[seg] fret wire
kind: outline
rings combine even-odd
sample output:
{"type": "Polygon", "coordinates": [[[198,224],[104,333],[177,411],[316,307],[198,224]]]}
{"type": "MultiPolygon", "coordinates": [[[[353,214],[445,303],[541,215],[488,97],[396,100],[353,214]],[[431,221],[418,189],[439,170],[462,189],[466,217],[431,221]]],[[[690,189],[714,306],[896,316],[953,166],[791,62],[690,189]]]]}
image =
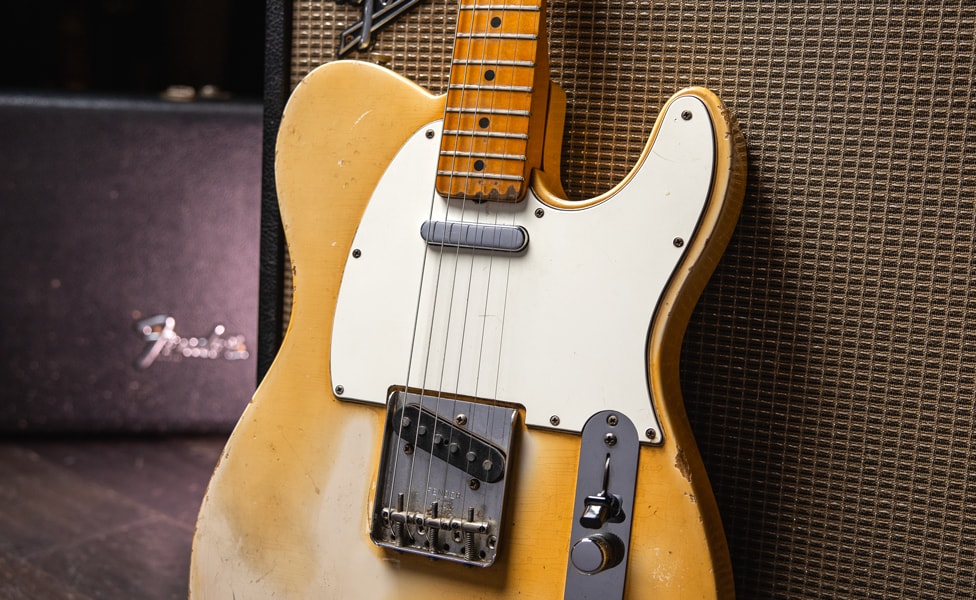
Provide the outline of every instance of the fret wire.
{"type": "Polygon", "coordinates": [[[524,177],[520,175],[512,175],[497,173],[491,173],[468,171],[452,171],[438,170],[436,175],[443,176],[462,176],[468,178],[472,177],[478,179],[490,179],[510,181],[524,181],[524,177]]]}
{"type": "Polygon", "coordinates": [[[487,132],[463,130],[445,130],[442,135],[444,135],[480,137],[514,139],[524,140],[528,139],[528,135],[520,133],[498,132],[487,132]]]}
{"type": "Polygon", "coordinates": [[[482,91],[486,93],[497,92],[528,93],[532,92],[534,88],[527,86],[498,86],[475,84],[453,84],[448,86],[449,89],[458,90],[475,90],[482,91]]]}
{"type": "Polygon", "coordinates": [[[534,68],[536,64],[534,61],[506,60],[501,59],[489,60],[458,59],[453,61],[453,64],[460,65],[492,65],[516,67],[523,67],[534,68]]]}
{"type": "Polygon", "coordinates": [[[455,38],[462,39],[501,39],[524,40],[528,40],[533,41],[538,39],[537,34],[501,33],[458,33],[455,38]]]}
{"type": "Polygon", "coordinates": [[[531,116],[530,111],[524,110],[499,109],[489,108],[476,108],[454,107],[447,107],[445,112],[452,113],[479,114],[508,116],[525,117],[531,116]]]}
{"type": "Polygon", "coordinates": [[[500,11],[523,12],[540,12],[540,8],[536,6],[509,5],[479,6],[466,5],[459,8],[460,10],[477,11],[500,11]]]}
{"type": "Polygon", "coordinates": [[[440,155],[445,157],[458,156],[506,160],[519,161],[525,161],[527,156],[521,155],[494,153],[482,153],[470,151],[441,151],[440,155]]]}

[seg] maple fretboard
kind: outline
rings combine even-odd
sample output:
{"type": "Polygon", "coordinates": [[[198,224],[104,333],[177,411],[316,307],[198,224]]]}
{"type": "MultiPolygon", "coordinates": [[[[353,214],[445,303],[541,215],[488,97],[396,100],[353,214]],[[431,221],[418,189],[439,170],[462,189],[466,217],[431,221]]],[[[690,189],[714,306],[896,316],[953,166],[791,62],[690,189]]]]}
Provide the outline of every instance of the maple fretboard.
{"type": "Polygon", "coordinates": [[[543,0],[514,1],[463,0],[460,7],[446,107],[436,186],[441,195],[453,198],[515,202],[523,197],[532,163],[530,133],[534,107],[538,107],[538,89],[547,87],[548,73],[542,79],[546,85],[539,85],[539,54],[546,51],[543,0]]]}

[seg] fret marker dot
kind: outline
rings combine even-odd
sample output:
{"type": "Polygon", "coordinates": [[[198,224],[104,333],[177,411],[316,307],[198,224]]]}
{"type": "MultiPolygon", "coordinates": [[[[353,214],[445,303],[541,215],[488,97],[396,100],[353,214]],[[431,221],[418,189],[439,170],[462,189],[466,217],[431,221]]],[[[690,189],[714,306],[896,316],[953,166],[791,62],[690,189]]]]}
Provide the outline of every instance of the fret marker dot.
{"type": "Polygon", "coordinates": [[[474,162],[474,167],[476,171],[483,171],[485,167],[485,165],[484,161],[479,159],[474,162]]]}
{"type": "Polygon", "coordinates": [[[484,129],[488,128],[490,124],[490,120],[486,117],[482,117],[479,121],[478,123],[480,127],[484,129]]]}
{"type": "Polygon", "coordinates": [[[496,28],[500,26],[502,21],[500,17],[496,16],[491,19],[490,23],[492,27],[496,28]]]}
{"type": "Polygon", "coordinates": [[[496,73],[492,70],[487,70],[484,75],[484,77],[487,81],[491,81],[495,79],[496,73]]]}

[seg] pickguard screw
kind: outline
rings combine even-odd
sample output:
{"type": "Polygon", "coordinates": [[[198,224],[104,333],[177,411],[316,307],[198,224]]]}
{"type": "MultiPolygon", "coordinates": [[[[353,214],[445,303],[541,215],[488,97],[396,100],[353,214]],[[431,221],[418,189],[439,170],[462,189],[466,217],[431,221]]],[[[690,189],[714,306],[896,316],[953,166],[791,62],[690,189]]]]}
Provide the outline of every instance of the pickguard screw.
{"type": "Polygon", "coordinates": [[[467,422],[467,416],[464,414],[458,414],[455,418],[455,423],[460,426],[465,425],[467,422]]]}
{"type": "Polygon", "coordinates": [[[550,417],[549,421],[552,426],[558,426],[560,422],[560,418],[556,415],[554,415],[550,417]]]}
{"type": "Polygon", "coordinates": [[[610,447],[614,446],[617,442],[617,436],[612,433],[607,433],[604,438],[604,441],[607,446],[610,447]]]}
{"type": "Polygon", "coordinates": [[[406,443],[403,450],[404,454],[409,455],[413,453],[414,447],[411,443],[406,443]]]}
{"type": "Polygon", "coordinates": [[[426,138],[429,139],[433,139],[435,135],[435,131],[432,129],[428,129],[425,133],[426,138]]]}
{"type": "Polygon", "coordinates": [[[618,418],[616,415],[612,414],[607,416],[607,420],[606,421],[609,426],[616,426],[618,423],[618,418]]]}
{"type": "Polygon", "coordinates": [[[681,113],[681,115],[682,119],[687,121],[692,119],[693,115],[691,111],[690,110],[686,110],[681,113]]]}
{"type": "Polygon", "coordinates": [[[649,439],[652,440],[656,439],[657,435],[657,434],[656,430],[652,428],[648,428],[645,432],[645,436],[649,439]]]}
{"type": "Polygon", "coordinates": [[[673,240],[673,244],[676,248],[680,248],[684,246],[684,241],[683,239],[679,237],[675,237],[673,240]]]}
{"type": "Polygon", "coordinates": [[[363,252],[359,249],[353,249],[352,254],[353,258],[360,258],[363,252]]]}
{"type": "Polygon", "coordinates": [[[473,490],[477,490],[480,488],[480,484],[479,480],[475,479],[470,479],[468,485],[469,489],[473,490]]]}
{"type": "Polygon", "coordinates": [[[335,386],[335,394],[338,395],[342,395],[344,392],[344,388],[342,385],[339,385],[335,386]]]}
{"type": "Polygon", "coordinates": [[[541,208],[536,208],[534,212],[535,217],[539,218],[543,217],[545,213],[543,209],[541,208]]]}

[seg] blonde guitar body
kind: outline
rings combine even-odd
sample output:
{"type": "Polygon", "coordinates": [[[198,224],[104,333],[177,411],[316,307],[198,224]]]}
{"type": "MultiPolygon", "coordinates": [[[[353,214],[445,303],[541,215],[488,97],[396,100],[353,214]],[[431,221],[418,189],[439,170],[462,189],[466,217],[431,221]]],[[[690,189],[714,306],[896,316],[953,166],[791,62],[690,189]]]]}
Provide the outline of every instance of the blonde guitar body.
{"type": "MultiPolygon", "coordinates": [[[[382,380],[379,398],[348,398],[347,383],[333,379],[333,371],[354,369],[332,355],[343,350],[347,333],[335,323],[345,273],[354,268],[351,262],[385,254],[372,245],[362,248],[362,259],[351,259],[354,248],[378,226],[364,216],[391,199],[373,197],[408,169],[400,151],[419,148],[444,114],[444,100],[379,67],[357,62],[336,62],[314,71],[298,86],[285,111],[278,140],[277,179],[282,218],[294,268],[294,308],[283,346],[231,437],[205,496],[194,540],[190,585],[192,598],[540,598],[564,598],[566,586],[580,452],[579,426],[567,409],[563,430],[546,427],[552,408],[532,401],[553,374],[543,371],[541,381],[520,387],[519,380],[532,376],[505,370],[505,356],[492,365],[493,397],[518,407],[516,451],[512,452],[506,505],[494,565],[478,568],[384,548],[370,541],[370,523],[388,418],[385,391],[404,382],[382,380]]],[[[691,187],[702,191],[690,228],[668,238],[661,251],[673,262],[646,310],[651,321],[636,322],[640,371],[633,418],[641,434],[627,563],[625,598],[730,598],[733,594],[730,564],[718,511],[683,409],[678,377],[681,338],[694,304],[730,236],[743,194],[745,165],[741,137],[717,98],[697,87],[678,93],[661,114],[685,101],[697,105],[695,119],[707,119],[710,140],[705,178],[691,187]]],[[[549,101],[545,157],[521,208],[507,209],[529,232],[529,249],[513,261],[547,254],[546,241],[560,221],[589,210],[599,224],[613,203],[632,192],[661,159],[654,145],[672,125],[660,119],[635,171],[613,191],[585,203],[563,201],[557,168],[564,98],[554,86],[549,101]],[[535,221],[552,223],[552,232],[533,234],[535,221]]],[[[592,384],[575,410],[581,414],[611,408],[627,412],[592,384]]],[[[387,318],[400,319],[396,302],[382,300],[374,322],[381,330],[387,318]]],[[[426,248],[414,222],[404,224],[425,255],[443,252],[426,248]]],[[[424,207],[439,202],[429,183],[420,183],[424,207]]],[[[466,397],[479,397],[478,390],[452,380],[451,389],[466,397]]],[[[581,304],[574,309],[579,320],[605,307],[581,304]]],[[[515,316],[527,299],[515,294],[507,310],[515,316]]],[[[594,365],[595,377],[607,378],[614,368],[594,365]]],[[[357,364],[370,354],[351,348],[357,364]]],[[[538,306],[537,319],[548,319],[546,306],[538,306]]],[[[550,329],[574,327],[572,323],[549,324],[550,329]]],[[[405,189],[400,202],[416,196],[405,189]]],[[[585,249],[586,238],[573,242],[585,249]]]]}

